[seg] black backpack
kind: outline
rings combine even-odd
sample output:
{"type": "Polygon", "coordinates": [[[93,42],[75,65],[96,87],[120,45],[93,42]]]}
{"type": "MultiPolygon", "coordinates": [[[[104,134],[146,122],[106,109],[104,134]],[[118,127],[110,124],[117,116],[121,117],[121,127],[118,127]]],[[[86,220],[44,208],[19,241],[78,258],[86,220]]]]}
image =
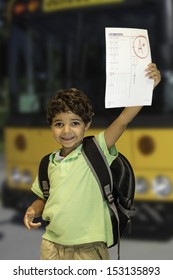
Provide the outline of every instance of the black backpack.
{"type": "MultiPolygon", "coordinates": [[[[127,159],[123,154],[119,153],[115,160],[114,159],[110,167],[99,145],[96,140],[94,136],[89,136],[84,138],[83,143],[82,153],[84,157],[91,169],[97,181],[101,191],[103,198],[107,203],[110,210],[112,225],[114,241],[113,245],[111,247],[118,244],[118,260],[120,257],[120,238],[127,226],[127,225],[131,223],[131,218],[135,213],[134,203],[135,183],[135,178],[133,170],[130,163],[127,159]]],[[[43,193],[44,198],[48,200],[49,194],[49,187],[50,189],[48,174],[48,169],[49,159],[50,153],[42,158],[40,163],[38,176],[39,180],[40,187],[43,193]]]]}

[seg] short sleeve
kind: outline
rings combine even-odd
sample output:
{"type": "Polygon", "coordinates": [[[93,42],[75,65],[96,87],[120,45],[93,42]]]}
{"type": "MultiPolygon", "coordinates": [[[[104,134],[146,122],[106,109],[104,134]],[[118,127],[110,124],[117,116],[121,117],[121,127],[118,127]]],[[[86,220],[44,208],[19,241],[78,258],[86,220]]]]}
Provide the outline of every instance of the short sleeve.
{"type": "Polygon", "coordinates": [[[96,140],[97,140],[106,158],[109,164],[111,164],[114,159],[118,156],[118,152],[115,145],[113,146],[108,150],[105,140],[104,135],[104,131],[103,131],[96,136],[96,140]]]}
{"type": "Polygon", "coordinates": [[[38,176],[37,176],[34,181],[32,185],[31,189],[35,194],[41,198],[45,198],[43,196],[43,194],[41,190],[39,185],[38,176]]]}

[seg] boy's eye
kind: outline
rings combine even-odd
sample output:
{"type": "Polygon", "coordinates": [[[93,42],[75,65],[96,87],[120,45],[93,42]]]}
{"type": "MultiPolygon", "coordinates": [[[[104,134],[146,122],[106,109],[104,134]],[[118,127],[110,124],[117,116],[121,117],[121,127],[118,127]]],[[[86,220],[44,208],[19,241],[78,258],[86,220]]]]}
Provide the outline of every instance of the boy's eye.
{"type": "Polygon", "coordinates": [[[54,126],[58,127],[62,127],[63,125],[63,123],[58,122],[54,124],[56,125],[54,126]]]}
{"type": "Polygon", "coordinates": [[[72,121],[72,126],[76,126],[80,125],[80,122],[76,121],[74,121],[73,123],[72,121]]]}

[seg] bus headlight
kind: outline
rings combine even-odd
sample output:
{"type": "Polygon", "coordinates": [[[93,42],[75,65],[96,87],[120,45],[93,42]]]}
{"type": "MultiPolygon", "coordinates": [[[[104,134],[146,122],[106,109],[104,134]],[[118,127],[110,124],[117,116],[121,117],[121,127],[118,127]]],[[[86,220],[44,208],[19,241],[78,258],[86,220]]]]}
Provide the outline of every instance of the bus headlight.
{"type": "Polygon", "coordinates": [[[15,183],[19,183],[21,178],[21,175],[19,171],[16,167],[14,167],[11,172],[11,180],[15,183]]]}
{"type": "Polygon", "coordinates": [[[25,170],[22,174],[21,181],[26,184],[30,184],[32,181],[32,177],[29,171],[25,170]]]}
{"type": "Polygon", "coordinates": [[[148,184],[147,180],[143,177],[137,177],[136,180],[136,192],[140,194],[146,193],[148,189],[148,184]]]}
{"type": "Polygon", "coordinates": [[[164,176],[157,176],[157,177],[153,179],[152,186],[153,186],[153,190],[157,195],[164,196],[169,195],[171,192],[171,183],[169,178],[164,176]]]}

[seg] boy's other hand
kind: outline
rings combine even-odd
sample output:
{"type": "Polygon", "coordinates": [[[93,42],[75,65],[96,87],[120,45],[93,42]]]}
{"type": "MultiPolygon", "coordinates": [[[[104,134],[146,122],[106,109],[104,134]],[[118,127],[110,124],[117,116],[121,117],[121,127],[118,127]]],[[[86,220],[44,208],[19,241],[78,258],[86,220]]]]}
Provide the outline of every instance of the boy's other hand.
{"type": "Polygon", "coordinates": [[[29,229],[36,229],[41,226],[41,222],[36,223],[34,222],[33,221],[35,217],[35,210],[31,207],[29,207],[26,212],[24,218],[24,222],[25,226],[29,229]]]}

